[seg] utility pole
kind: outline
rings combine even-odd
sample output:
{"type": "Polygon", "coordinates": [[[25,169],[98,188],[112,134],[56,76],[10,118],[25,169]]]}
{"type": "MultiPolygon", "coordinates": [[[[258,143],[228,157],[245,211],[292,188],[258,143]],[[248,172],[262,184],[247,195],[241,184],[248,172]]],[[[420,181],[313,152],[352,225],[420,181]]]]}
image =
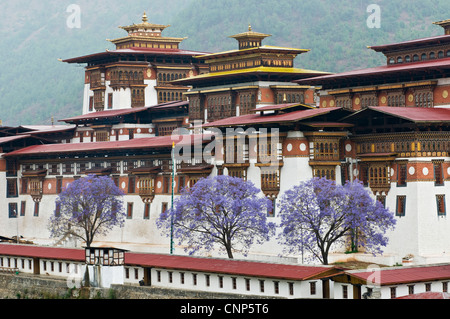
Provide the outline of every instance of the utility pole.
{"type": "Polygon", "coordinates": [[[174,154],[175,144],[173,141],[172,150],[172,170],[171,197],[171,222],[170,243],[170,254],[173,254],[174,248],[174,238],[173,240],[174,224],[173,208],[174,202],[174,185],[176,170],[175,156],[174,154]]]}

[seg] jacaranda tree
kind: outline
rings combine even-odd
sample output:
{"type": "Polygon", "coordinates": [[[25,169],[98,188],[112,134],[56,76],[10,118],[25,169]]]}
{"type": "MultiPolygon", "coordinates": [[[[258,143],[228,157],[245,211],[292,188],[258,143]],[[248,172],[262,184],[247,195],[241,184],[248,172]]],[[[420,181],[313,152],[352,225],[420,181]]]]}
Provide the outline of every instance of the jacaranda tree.
{"type": "Polygon", "coordinates": [[[56,209],[54,214],[50,219],[49,226],[52,237],[60,238],[70,234],[84,241],[86,246],[89,247],[97,235],[104,235],[115,227],[122,227],[125,220],[125,215],[122,196],[125,194],[115,184],[111,178],[107,176],[102,176],[88,175],[88,176],[78,179],[70,183],[68,187],[60,193],[56,201],[56,209]]]}
{"type": "Polygon", "coordinates": [[[185,245],[185,250],[192,254],[198,251],[211,251],[217,243],[224,248],[229,258],[233,258],[233,251],[238,250],[245,255],[252,244],[263,243],[273,236],[275,231],[275,225],[267,221],[267,210],[271,208],[271,202],[260,194],[260,190],[255,187],[253,183],[239,178],[227,176],[216,176],[199,179],[193,187],[184,189],[180,197],[175,200],[174,207],[161,214],[157,221],[158,227],[169,236],[173,228],[173,238],[177,240],[180,245],[185,245]]]}
{"type": "Polygon", "coordinates": [[[282,230],[278,237],[279,243],[285,246],[285,252],[306,254],[311,258],[319,261],[323,264],[328,264],[328,256],[332,247],[339,244],[344,245],[350,241],[353,251],[357,246],[364,247],[366,251],[374,254],[382,252],[382,247],[387,245],[388,240],[385,235],[388,230],[394,228],[396,221],[393,214],[378,201],[372,198],[370,194],[359,181],[348,182],[344,185],[338,185],[333,181],[323,178],[314,178],[294,187],[284,193],[279,205],[282,230]]]}

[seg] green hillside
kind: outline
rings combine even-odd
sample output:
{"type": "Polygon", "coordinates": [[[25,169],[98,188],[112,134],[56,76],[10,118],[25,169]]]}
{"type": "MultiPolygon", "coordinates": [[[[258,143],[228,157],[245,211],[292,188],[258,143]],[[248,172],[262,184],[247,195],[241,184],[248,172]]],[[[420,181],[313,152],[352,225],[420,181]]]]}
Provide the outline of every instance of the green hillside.
{"type": "Polygon", "coordinates": [[[450,2],[446,0],[413,0],[407,1],[389,0],[257,0],[186,0],[120,1],[116,0],[102,1],[22,0],[8,1],[2,0],[0,13],[0,115],[3,125],[48,124],[53,116],[56,120],[81,113],[83,67],[62,63],[57,60],[103,51],[114,47],[106,40],[126,35],[118,26],[140,22],[141,14],[146,10],[150,22],[172,25],[163,33],[168,36],[188,37],[181,45],[185,49],[214,52],[236,48],[236,41],[227,37],[234,34],[246,31],[249,23],[256,31],[272,34],[264,44],[310,49],[309,53],[299,56],[295,66],[334,72],[385,64],[383,56],[367,49],[367,45],[376,45],[442,34],[442,29],[431,22],[450,18],[450,2]],[[368,28],[366,21],[370,14],[367,10],[368,5],[374,3],[381,7],[381,29],[368,28]],[[65,10],[74,2],[80,7],[81,28],[68,28],[67,21],[71,14],[65,10]]]}

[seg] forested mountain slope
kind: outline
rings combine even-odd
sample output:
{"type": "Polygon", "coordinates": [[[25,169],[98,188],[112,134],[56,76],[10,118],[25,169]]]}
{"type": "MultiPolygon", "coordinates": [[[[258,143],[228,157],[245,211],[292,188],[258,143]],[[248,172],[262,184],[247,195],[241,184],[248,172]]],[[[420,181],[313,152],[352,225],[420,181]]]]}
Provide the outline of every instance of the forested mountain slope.
{"type": "Polygon", "coordinates": [[[12,1],[0,0],[0,115],[3,125],[38,124],[49,124],[52,117],[56,120],[80,113],[83,84],[83,67],[65,64],[57,60],[113,49],[113,45],[105,40],[124,36],[125,32],[117,26],[138,23],[145,10],[150,22],[172,25],[163,32],[167,36],[188,37],[180,46],[186,49],[214,52],[237,48],[235,40],[227,37],[234,34],[246,31],[250,23],[254,31],[272,34],[264,44],[310,49],[309,53],[299,56],[296,60],[296,66],[332,72],[368,67],[385,63],[383,56],[366,49],[370,45],[376,45],[442,34],[442,29],[431,22],[450,18],[450,0],[338,0],[174,0],[91,1],[83,0],[18,0],[12,1]],[[377,4],[381,10],[380,28],[368,28],[366,19],[372,14],[366,10],[370,4],[377,4]],[[80,28],[70,28],[67,23],[72,13],[65,11],[72,3],[80,7],[80,28]]]}

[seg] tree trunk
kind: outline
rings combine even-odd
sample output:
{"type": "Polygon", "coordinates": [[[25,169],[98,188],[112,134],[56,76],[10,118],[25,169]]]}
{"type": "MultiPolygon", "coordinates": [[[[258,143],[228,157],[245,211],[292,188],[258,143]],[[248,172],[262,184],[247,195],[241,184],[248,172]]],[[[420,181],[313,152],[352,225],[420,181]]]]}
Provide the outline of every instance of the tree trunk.
{"type": "Polygon", "coordinates": [[[225,246],[227,253],[229,259],[233,259],[234,258],[233,255],[232,251],[231,244],[225,244],[225,246]]]}
{"type": "Polygon", "coordinates": [[[86,263],[86,268],[84,276],[84,285],[82,286],[86,287],[90,287],[90,279],[88,266],[86,263]]]}

